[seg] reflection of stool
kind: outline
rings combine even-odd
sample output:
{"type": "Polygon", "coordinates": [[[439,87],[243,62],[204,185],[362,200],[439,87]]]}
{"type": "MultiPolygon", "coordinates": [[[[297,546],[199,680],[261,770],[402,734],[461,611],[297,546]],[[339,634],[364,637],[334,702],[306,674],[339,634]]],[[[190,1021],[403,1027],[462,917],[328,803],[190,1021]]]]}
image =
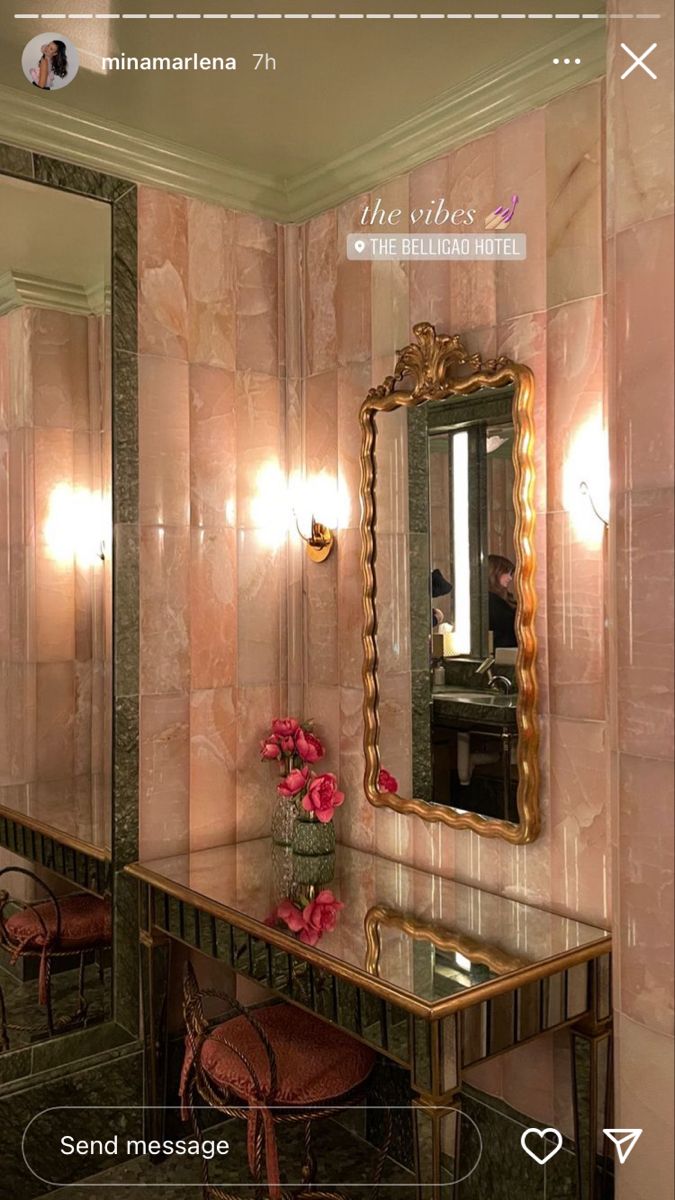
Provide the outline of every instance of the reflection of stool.
{"type": "MultiPolygon", "coordinates": [[[[190,1119],[196,1137],[200,1134],[194,1103],[194,1092],[222,1114],[246,1120],[248,1127],[248,1156],[250,1172],[257,1185],[254,1195],[279,1200],[292,1196],[332,1200],[345,1200],[342,1193],[314,1185],[315,1167],[311,1143],[313,1122],[365,1102],[368,1081],[377,1057],[373,1051],[343,1032],[330,1027],[306,1011],[284,1003],[256,1009],[254,1017],[233,998],[223,993],[199,988],[191,964],[185,966],[184,1007],[187,1035],[180,1089],[184,1119],[190,1119]],[[304,1161],[301,1186],[281,1189],[277,1156],[276,1125],[284,1123],[304,1124],[304,1161]],[[214,1027],[206,1023],[201,998],[214,995],[228,1003],[232,1014],[214,1027]]],[[[384,1144],[378,1152],[373,1186],[366,1189],[374,1200],[391,1138],[391,1115],[387,1109],[384,1144]]],[[[204,1197],[208,1200],[238,1200],[237,1196],[209,1183],[207,1160],[203,1159],[204,1197]]]]}
{"type": "MultiPolygon", "coordinates": [[[[84,993],[85,954],[91,951],[98,956],[99,973],[102,979],[101,951],[112,944],[111,904],[109,900],[86,893],[77,893],[57,899],[51,889],[31,871],[20,867],[9,867],[0,870],[0,877],[12,872],[26,876],[48,893],[49,899],[30,903],[10,898],[8,891],[0,890],[0,948],[9,954],[11,964],[24,957],[39,958],[39,1001],[46,1009],[48,1036],[54,1035],[51,989],[51,964],[53,958],[79,956],[78,1008],[74,1015],[58,1022],[66,1026],[85,1022],[88,1005],[84,993]],[[5,908],[10,903],[17,911],[5,918],[5,908]]],[[[9,1049],[8,1028],[27,1029],[27,1026],[9,1026],[4,998],[0,987],[0,1047],[9,1049]]]]}

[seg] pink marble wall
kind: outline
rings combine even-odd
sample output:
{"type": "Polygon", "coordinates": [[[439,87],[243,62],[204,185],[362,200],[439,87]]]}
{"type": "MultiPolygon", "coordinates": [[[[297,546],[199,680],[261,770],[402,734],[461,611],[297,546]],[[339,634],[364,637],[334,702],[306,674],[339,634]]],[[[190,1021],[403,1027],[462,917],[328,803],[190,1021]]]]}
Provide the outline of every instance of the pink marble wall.
{"type": "Polygon", "coordinates": [[[110,808],[104,773],[109,772],[110,686],[110,641],[107,633],[110,616],[109,564],[98,561],[96,540],[85,545],[77,535],[73,496],[81,518],[84,506],[95,508],[110,494],[104,447],[110,430],[109,397],[103,385],[102,319],[42,308],[18,307],[0,318],[0,732],[0,788],[7,789],[8,803],[97,844],[109,844],[110,808]],[[64,495],[66,507],[54,510],[55,496],[64,495]]]}
{"type": "MultiPolygon", "coordinates": [[[[303,655],[304,709],[325,736],[348,799],[339,815],[340,835],[347,843],[606,926],[611,918],[607,664],[605,637],[605,546],[601,536],[585,543],[564,507],[561,466],[582,423],[604,413],[603,136],[604,85],[596,83],[572,92],[373,191],[385,207],[407,210],[445,195],[457,206],[473,205],[487,214],[501,195],[519,192],[518,227],[528,235],[528,260],[520,264],[366,263],[345,260],[345,235],[356,228],[366,195],[309,221],[303,228],[295,266],[302,283],[305,324],[304,382],[306,455],[312,469],[332,472],[348,500],[348,515],[339,530],[337,552],[323,567],[306,566],[303,655]],[[359,406],[367,390],[391,371],[396,350],[410,341],[412,324],[427,319],[446,331],[461,332],[469,346],[488,356],[504,353],[533,367],[536,383],[537,531],[542,834],[534,844],[521,848],[370,807],[363,797],[359,500],[358,496],[359,406]]],[[[491,1087],[534,1116],[567,1122],[569,1087],[563,1049],[551,1040],[536,1052],[547,1068],[528,1066],[522,1053],[503,1057],[490,1074],[491,1087]]],[[[403,677],[388,677],[386,766],[403,771],[408,715],[403,677]]]]}
{"type": "Polygon", "coordinates": [[[611,623],[610,627],[611,741],[612,880],[617,933],[614,995],[618,1029],[616,1125],[644,1127],[641,1142],[618,1174],[618,1200],[669,1200],[675,1189],[672,1158],[674,1029],[673,1024],[673,480],[673,217],[672,6],[663,6],[658,28],[657,48],[656,82],[639,69],[621,81],[627,59],[620,42],[639,48],[631,20],[621,20],[621,13],[654,12],[646,2],[614,1],[609,34],[608,77],[608,221],[606,251],[609,283],[608,408],[612,463],[611,531],[610,536],[611,623]]]}
{"type": "MultiPolygon", "coordinates": [[[[142,187],[139,193],[139,308],[141,595],[141,711],[140,850],[144,859],[266,833],[273,788],[268,769],[258,761],[258,742],[269,719],[278,714],[286,696],[286,540],[284,532],[272,537],[258,499],[264,469],[285,476],[285,395],[283,377],[283,306],[279,283],[282,266],[278,229],[272,222],[142,187]]],[[[279,499],[272,490],[267,502],[272,510],[279,499]]]]}

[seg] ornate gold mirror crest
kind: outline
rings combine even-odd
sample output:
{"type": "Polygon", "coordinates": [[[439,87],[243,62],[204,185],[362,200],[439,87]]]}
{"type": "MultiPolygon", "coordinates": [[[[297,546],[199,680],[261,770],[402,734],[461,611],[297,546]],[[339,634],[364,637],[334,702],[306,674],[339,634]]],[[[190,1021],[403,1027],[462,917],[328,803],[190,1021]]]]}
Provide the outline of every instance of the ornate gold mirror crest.
{"type": "MultiPolygon", "coordinates": [[[[368,802],[430,821],[441,821],[459,829],[470,829],[487,837],[499,837],[516,844],[533,841],[540,831],[536,657],[537,648],[535,631],[534,480],[533,375],[528,367],[504,357],[486,361],[465,349],[458,335],[438,334],[430,323],[419,323],[412,328],[415,340],[398,354],[394,372],[368,393],[361,407],[361,560],[363,587],[363,651],[365,786],[368,802]],[[473,394],[507,396],[512,438],[514,575],[512,583],[515,611],[512,621],[515,640],[513,676],[515,680],[512,760],[517,766],[513,814],[507,820],[420,798],[410,798],[379,790],[380,758],[380,689],[377,632],[377,509],[376,417],[403,407],[411,411],[428,404],[427,418],[430,422],[434,407],[455,399],[465,410],[473,394]]],[[[476,653],[466,667],[473,670],[484,656],[476,653]]]]}

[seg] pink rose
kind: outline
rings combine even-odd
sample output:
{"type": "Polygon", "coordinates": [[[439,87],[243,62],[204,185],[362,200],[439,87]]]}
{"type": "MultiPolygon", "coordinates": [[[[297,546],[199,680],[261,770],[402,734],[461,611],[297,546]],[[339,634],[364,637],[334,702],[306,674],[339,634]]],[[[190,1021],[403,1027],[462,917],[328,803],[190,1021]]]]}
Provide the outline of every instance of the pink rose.
{"type": "Polygon", "coordinates": [[[378,782],[378,788],[380,792],[398,793],[398,782],[394,776],[385,769],[383,768],[379,771],[378,782]]]}
{"type": "Polygon", "coordinates": [[[280,738],[293,737],[299,728],[299,723],[294,718],[285,718],[283,719],[275,719],[272,723],[272,734],[280,738]]]}
{"type": "Polygon", "coordinates": [[[291,798],[295,796],[305,788],[307,784],[310,772],[308,766],[301,769],[295,768],[277,785],[277,790],[280,795],[287,798],[291,798]]]}
{"type": "Polygon", "coordinates": [[[300,909],[289,900],[285,899],[279,904],[276,910],[276,916],[285,923],[292,932],[299,932],[304,929],[305,924],[303,914],[300,909]]]}
{"type": "Polygon", "coordinates": [[[335,929],[337,922],[337,913],[344,907],[343,903],[337,900],[331,890],[325,888],[305,908],[303,914],[306,931],[316,931],[320,937],[323,932],[331,932],[335,929]]]}
{"type": "Polygon", "coordinates": [[[320,822],[327,823],[333,818],[335,808],[341,805],[344,800],[344,794],[338,790],[336,775],[327,772],[315,778],[310,782],[307,793],[302,800],[302,805],[306,812],[313,812],[320,822]]]}
{"type": "Polygon", "coordinates": [[[298,754],[305,762],[314,763],[324,756],[325,751],[321,742],[315,735],[300,728],[295,739],[295,746],[298,754]]]}
{"type": "Polygon", "coordinates": [[[281,738],[281,747],[284,753],[289,755],[295,753],[295,739],[289,735],[281,738]]]}
{"type": "Polygon", "coordinates": [[[281,751],[278,743],[272,738],[270,738],[261,742],[261,758],[267,760],[278,759],[281,755],[281,751]]]}

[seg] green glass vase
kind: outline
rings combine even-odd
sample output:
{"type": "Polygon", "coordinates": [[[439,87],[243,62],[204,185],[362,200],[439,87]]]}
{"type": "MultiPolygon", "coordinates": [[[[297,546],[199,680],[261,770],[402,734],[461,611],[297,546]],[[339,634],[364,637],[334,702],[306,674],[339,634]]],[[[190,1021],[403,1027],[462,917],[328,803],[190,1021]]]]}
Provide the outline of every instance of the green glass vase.
{"type": "Polygon", "coordinates": [[[309,814],[300,809],[297,814],[293,828],[292,841],[293,853],[297,856],[314,857],[334,853],[336,841],[334,825],[332,821],[323,823],[317,820],[313,814],[309,814]]]}

